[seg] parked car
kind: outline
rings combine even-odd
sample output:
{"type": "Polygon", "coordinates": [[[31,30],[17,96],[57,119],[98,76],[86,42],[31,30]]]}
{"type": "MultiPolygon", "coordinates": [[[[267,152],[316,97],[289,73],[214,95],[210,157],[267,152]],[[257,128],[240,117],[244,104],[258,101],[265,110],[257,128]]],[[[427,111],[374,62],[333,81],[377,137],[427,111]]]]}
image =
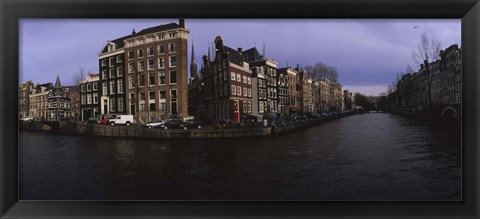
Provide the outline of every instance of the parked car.
{"type": "Polygon", "coordinates": [[[202,127],[203,122],[202,124],[202,122],[198,120],[195,120],[191,119],[193,120],[188,120],[184,123],[184,127],[185,131],[187,129],[201,129],[202,127]]]}
{"type": "Polygon", "coordinates": [[[25,118],[20,118],[20,121],[25,121],[29,122],[33,121],[33,118],[29,117],[23,117],[25,118]]]}
{"type": "Polygon", "coordinates": [[[88,119],[84,122],[87,124],[97,124],[99,121],[99,119],[95,117],[93,117],[88,119]]]}
{"type": "Polygon", "coordinates": [[[112,126],[121,124],[122,125],[130,126],[130,125],[134,123],[133,115],[118,115],[114,118],[109,120],[110,125],[112,126]]]}
{"type": "Polygon", "coordinates": [[[169,120],[165,122],[163,126],[165,130],[166,129],[182,129],[184,128],[184,124],[182,120],[178,119],[171,119],[173,120],[169,120]]]}
{"type": "Polygon", "coordinates": [[[109,119],[99,119],[98,122],[100,124],[108,124],[109,123],[109,119]]]}
{"type": "Polygon", "coordinates": [[[146,124],[145,126],[149,128],[152,128],[163,127],[163,126],[165,123],[165,121],[160,119],[158,120],[156,120],[152,122],[146,124]]]}

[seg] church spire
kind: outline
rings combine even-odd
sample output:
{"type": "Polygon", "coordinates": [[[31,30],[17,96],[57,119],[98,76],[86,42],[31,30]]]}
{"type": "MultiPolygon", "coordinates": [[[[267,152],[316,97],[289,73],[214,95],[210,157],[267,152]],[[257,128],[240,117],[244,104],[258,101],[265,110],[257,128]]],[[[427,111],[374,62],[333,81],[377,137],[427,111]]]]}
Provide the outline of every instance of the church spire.
{"type": "Polygon", "coordinates": [[[191,75],[190,76],[191,78],[195,78],[196,77],[198,72],[197,70],[197,66],[195,56],[194,48],[194,44],[192,42],[192,53],[191,58],[190,71],[191,75]]]}
{"type": "Polygon", "coordinates": [[[60,80],[58,74],[56,80],[55,84],[55,88],[61,88],[61,85],[60,80]]]}

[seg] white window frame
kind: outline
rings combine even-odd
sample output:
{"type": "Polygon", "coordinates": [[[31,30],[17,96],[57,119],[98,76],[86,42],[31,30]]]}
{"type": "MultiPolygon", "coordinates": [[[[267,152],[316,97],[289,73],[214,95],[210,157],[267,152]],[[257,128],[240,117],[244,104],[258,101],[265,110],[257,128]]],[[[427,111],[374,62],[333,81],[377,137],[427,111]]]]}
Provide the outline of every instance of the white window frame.
{"type": "Polygon", "coordinates": [[[235,85],[231,85],[232,88],[231,89],[232,95],[236,95],[236,86],[235,85]]]}

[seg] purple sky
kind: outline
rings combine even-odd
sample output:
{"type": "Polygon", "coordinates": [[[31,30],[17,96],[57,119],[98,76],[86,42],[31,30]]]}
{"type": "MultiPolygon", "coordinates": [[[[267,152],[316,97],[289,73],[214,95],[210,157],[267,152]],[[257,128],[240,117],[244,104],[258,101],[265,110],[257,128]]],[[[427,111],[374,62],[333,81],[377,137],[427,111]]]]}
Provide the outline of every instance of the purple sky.
{"type": "MultiPolygon", "coordinates": [[[[235,49],[241,47],[245,50],[255,46],[261,52],[265,42],[267,58],[276,60],[281,68],[286,66],[287,61],[290,66],[314,64],[320,62],[336,67],[339,72],[339,80],[345,89],[369,95],[377,95],[385,90],[398,73],[406,69],[408,63],[415,70],[419,69],[412,60],[411,50],[417,47],[422,33],[425,32],[432,39],[439,41],[444,49],[452,44],[461,45],[461,19],[434,19],[384,20],[358,19],[354,20],[344,19],[329,20],[321,19],[297,19],[293,20],[275,19],[185,19],[185,26],[190,30],[189,41],[189,62],[192,42],[194,43],[197,62],[200,68],[201,56],[207,53],[207,48],[217,35],[221,35],[226,45],[235,49]]],[[[178,19],[117,19],[113,20],[81,19],[20,19],[20,81],[31,80],[35,83],[54,82],[58,74],[63,85],[72,85],[72,75],[81,68],[96,73],[98,72],[98,54],[107,41],[127,35],[134,29],[138,32],[142,29],[172,22],[178,23],[178,19]]]]}

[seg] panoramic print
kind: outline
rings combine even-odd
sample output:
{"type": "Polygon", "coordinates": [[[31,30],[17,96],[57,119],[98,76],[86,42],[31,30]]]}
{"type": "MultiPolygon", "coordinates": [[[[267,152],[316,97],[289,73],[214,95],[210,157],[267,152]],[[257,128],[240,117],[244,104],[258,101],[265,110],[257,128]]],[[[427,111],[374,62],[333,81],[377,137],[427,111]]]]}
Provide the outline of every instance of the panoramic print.
{"type": "Polygon", "coordinates": [[[461,146],[462,68],[461,19],[164,19],[19,19],[19,68],[18,101],[19,139],[19,200],[251,200],[374,201],[441,201],[462,200],[462,159],[461,146]]]}

